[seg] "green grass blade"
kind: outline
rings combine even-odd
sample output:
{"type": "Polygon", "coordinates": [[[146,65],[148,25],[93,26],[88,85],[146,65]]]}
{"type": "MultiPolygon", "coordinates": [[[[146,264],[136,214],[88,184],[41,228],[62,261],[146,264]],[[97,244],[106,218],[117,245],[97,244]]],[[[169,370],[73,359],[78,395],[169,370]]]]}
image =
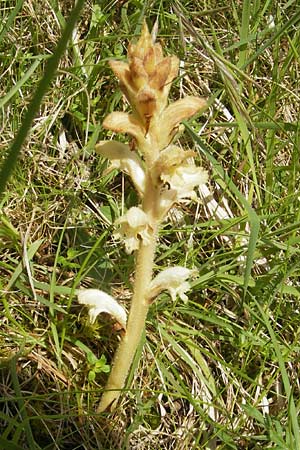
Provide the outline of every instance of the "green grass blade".
{"type": "Polygon", "coordinates": [[[40,64],[43,58],[38,58],[23,76],[13,87],[0,101],[0,108],[4,107],[7,102],[16,94],[17,94],[19,90],[23,85],[32,75],[40,64]]]}
{"type": "Polygon", "coordinates": [[[262,307],[253,295],[252,299],[255,303],[261,317],[266,327],[271,338],[274,350],[275,351],[282,378],[283,385],[286,393],[289,404],[289,414],[291,421],[291,428],[293,433],[294,441],[295,445],[294,450],[300,450],[300,427],[298,421],[298,416],[293,396],[292,388],[290,382],[283,357],[276,335],[274,331],[267,315],[262,307]]]}
{"type": "Polygon", "coordinates": [[[21,150],[22,146],[31,127],[32,122],[38,111],[41,103],[50,85],[50,83],[57,69],[61,57],[65,51],[69,40],[72,34],[72,31],[84,5],[85,0],[79,0],[72,11],[68,20],[64,31],[58,43],[55,51],[52,56],[48,60],[44,75],[39,84],[26,113],[16,137],[11,146],[0,173],[0,195],[4,190],[7,182],[16,164],[18,156],[21,150]]]}
{"type": "Polygon", "coordinates": [[[21,426],[24,428],[29,448],[33,450],[40,449],[40,447],[36,443],[34,439],[30,425],[29,418],[26,409],[25,402],[22,396],[22,393],[18,378],[16,366],[17,362],[17,355],[11,359],[9,364],[12,381],[19,408],[19,411],[22,418],[22,422],[21,426]]]}
{"type": "Polygon", "coordinates": [[[241,46],[240,50],[239,59],[239,64],[238,62],[239,67],[243,66],[245,62],[247,54],[247,45],[248,41],[249,27],[250,15],[251,5],[249,0],[245,0],[243,1],[242,22],[240,32],[240,41],[246,43],[241,46]]]}
{"type": "Polygon", "coordinates": [[[243,65],[241,68],[242,70],[244,69],[254,61],[257,59],[283,34],[288,31],[291,27],[296,26],[300,19],[300,11],[298,11],[295,15],[291,17],[288,21],[284,23],[280,29],[274,33],[272,37],[265,42],[243,65]]]}
{"type": "Polygon", "coordinates": [[[23,447],[16,444],[0,437],[0,444],[1,448],[8,450],[23,450],[23,447]]]}
{"type": "Polygon", "coordinates": [[[236,197],[240,202],[248,215],[250,224],[250,232],[247,256],[244,278],[244,299],[251,279],[251,271],[254,259],[254,256],[260,228],[260,219],[248,202],[225,172],[220,163],[212,155],[208,147],[193,130],[186,122],[185,124],[186,128],[193,139],[198,145],[202,152],[211,163],[219,177],[225,182],[229,189],[236,197]]]}
{"type": "Polygon", "coordinates": [[[25,0],[18,0],[18,1],[13,10],[9,16],[6,23],[3,26],[0,33],[0,43],[12,25],[18,13],[23,5],[24,1],[25,0]]]}

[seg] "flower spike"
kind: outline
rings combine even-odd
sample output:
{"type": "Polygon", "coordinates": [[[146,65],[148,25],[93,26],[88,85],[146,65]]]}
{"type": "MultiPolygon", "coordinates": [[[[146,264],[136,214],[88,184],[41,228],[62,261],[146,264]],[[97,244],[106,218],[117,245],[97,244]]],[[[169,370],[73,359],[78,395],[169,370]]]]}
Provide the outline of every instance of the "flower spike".
{"type": "MultiPolygon", "coordinates": [[[[111,372],[97,412],[115,408],[119,396],[125,384],[127,375],[135,355],[145,326],[148,310],[152,300],[163,290],[167,290],[174,301],[177,296],[185,303],[188,299],[186,291],[190,289],[189,278],[195,274],[194,270],[179,266],[164,270],[152,279],[153,267],[160,225],[174,204],[196,198],[195,187],[207,182],[208,175],[206,171],[195,165],[193,158],[196,154],[191,150],[185,151],[173,144],[179,133],[184,127],[180,123],[205,108],[206,101],[200,98],[189,96],[168,104],[168,97],[172,82],[177,76],[179,68],[179,59],[175,56],[164,56],[162,46],[155,42],[157,27],[150,33],[144,21],[141,35],[137,42],[129,44],[126,61],[110,61],[110,67],[119,80],[121,90],[130,104],[131,112],[113,112],[106,117],[102,127],[117,133],[130,134],[131,141],[129,145],[113,141],[106,143],[101,142],[96,148],[98,153],[110,160],[111,164],[110,168],[118,168],[130,176],[140,196],[141,205],[130,207],[126,213],[115,222],[117,229],[115,236],[123,240],[127,254],[135,252],[135,276],[132,300],[125,334],[116,352],[111,372]]],[[[131,203],[132,197],[126,196],[126,204],[131,203]]]]}
{"type": "Polygon", "coordinates": [[[118,112],[111,113],[104,121],[104,127],[113,131],[130,134],[134,139],[140,152],[146,156],[153,152],[159,152],[171,143],[176,133],[177,128],[181,121],[190,117],[206,106],[206,100],[191,96],[181,99],[167,106],[169,93],[172,82],[177,75],[179,67],[179,59],[175,56],[163,56],[162,46],[155,42],[156,31],[151,35],[145,22],[144,22],[141,36],[137,43],[128,45],[128,62],[114,60],[110,61],[110,66],[120,82],[120,86],[132,108],[133,114],[118,112]]]}

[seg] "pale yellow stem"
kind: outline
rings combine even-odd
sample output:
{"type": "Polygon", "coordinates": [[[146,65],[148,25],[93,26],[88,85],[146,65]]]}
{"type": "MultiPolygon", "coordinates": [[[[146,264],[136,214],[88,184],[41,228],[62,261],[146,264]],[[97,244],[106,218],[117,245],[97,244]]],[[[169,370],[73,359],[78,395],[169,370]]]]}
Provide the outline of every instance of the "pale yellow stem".
{"type": "Polygon", "coordinates": [[[150,176],[148,176],[145,190],[143,206],[144,211],[151,217],[153,231],[150,242],[146,245],[141,244],[137,252],[134,291],[127,324],[127,330],[116,352],[111,372],[103,395],[98,409],[98,413],[108,409],[112,410],[116,407],[118,399],[125,384],[127,376],[142,336],[149,307],[149,301],[147,301],[147,295],[152,276],[154,258],[156,246],[158,221],[155,218],[158,199],[158,193],[156,189],[153,185],[150,176]]]}

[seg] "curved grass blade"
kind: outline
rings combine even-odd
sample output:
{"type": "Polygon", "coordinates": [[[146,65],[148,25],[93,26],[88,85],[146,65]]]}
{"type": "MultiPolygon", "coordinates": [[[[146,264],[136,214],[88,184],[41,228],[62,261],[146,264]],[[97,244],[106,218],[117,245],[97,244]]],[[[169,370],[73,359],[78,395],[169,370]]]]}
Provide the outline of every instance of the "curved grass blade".
{"type": "MultiPolygon", "coordinates": [[[[298,414],[296,406],[294,400],[293,392],[293,388],[291,385],[288,373],[287,372],[285,363],[279,343],[274,330],[268,317],[266,313],[261,305],[253,295],[251,297],[255,304],[259,313],[260,317],[267,329],[272,342],[278,363],[279,368],[281,373],[284,389],[288,400],[288,404],[290,423],[290,432],[292,433],[292,437],[294,446],[294,450],[300,450],[300,429],[298,421],[298,414]]],[[[254,312],[248,308],[253,315],[254,312]]]]}
{"type": "Polygon", "coordinates": [[[7,182],[16,164],[20,151],[30,129],[32,122],[38,111],[43,98],[49,87],[51,81],[57,69],[61,57],[66,50],[67,44],[72,35],[72,31],[83,7],[85,0],[78,0],[67,21],[66,26],[54,52],[47,62],[44,75],[40,81],[38,86],[29,105],[28,109],[23,119],[22,124],[11,146],[8,154],[3,164],[0,174],[0,195],[4,190],[7,182]]]}
{"type": "Polygon", "coordinates": [[[7,32],[13,24],[16,17],[19,11],[23,5],[24,1],[25,0],[19,0],[15,6],[13,10],[9,16],[6,22],[2,27],[1,31],[0,32],[0,43],[2,39],[3,39],[7,32]]]}
{"type": "Polygon", "coordinates": [[[258,216],[244,196],[240,192],[232,181],[225,172],[221,165],[213,156],[207,146],[186,122],[185,126],[192,138],[198,145],[200,149],[205,156],[212,164],[216,172],[225,182],[229,189],[235,196],[243,206],[249,218],[250,226],[250,232],[247,256],[244,278],[244,298],[245,298],[250,281],[251,275],[251,271],[253,263],[256,245],[260,227],[260,220],[258,216]]]}
{"type": "Polygon", "coordinates": [[[21,389],[18,378],[17,371],[17,362],[18,358],[16,354],[11,360],[9,364],[10,368],[10,372],[15,393],[17,400],[20,415],[22,420],[20,425],[20,429],[23,429],[25,433],[28,445],[30,449],[36,450],[40,449],[34,438],[30,424],[30,420],[27,413],[26,404],[22,395],[21,389]]]}

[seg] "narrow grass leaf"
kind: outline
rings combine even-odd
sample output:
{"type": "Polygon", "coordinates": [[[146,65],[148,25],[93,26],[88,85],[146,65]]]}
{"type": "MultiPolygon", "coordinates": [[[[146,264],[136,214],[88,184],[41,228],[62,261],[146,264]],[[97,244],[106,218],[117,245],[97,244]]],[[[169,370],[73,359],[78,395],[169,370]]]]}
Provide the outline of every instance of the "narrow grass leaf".
{"type": "Polygon", "coordinates": [[[279,28],[273,35],[273,36],[264,43],[259,48],[252,56],[248,58],[241,68],[243,70],[254,61],[259,58],[259,56],[263,54],[272,44],[292,27],[296,26],[300,19],[300,10],[294,15],[279,28]]]}
{"type": "MultiPolygon", "coordinates": [[[[300,428],[298,420],[298,416],[296,408],[294,401],[292,389],[281,350],[277,340],[276,335],[274,331],[267,315],[262,307],[255,297],[251,296],[252,300],[254,301],[259,312],[271,338],[274,349],[276,355],[282,378],[283,385],[288,399],[289,405],[289,415],[291,422],[291,429],[293,433],[294,443],[295,445],[294,450],[300,450],[300,428]]],[[[251,311],[252,315],[254,313],[251,311]]]]}
{"type": "Polygon", "coordinates": [[[40,57],[36,60],[35,60],[31,66],[25,73],[22,77],[12,88],[1,100],[0,98],[0,108],[3,108],[8,101],[16,94],[18,93],[20,89],[27,81],[32,75],[40,64],[44,57],[40,57]]]}
{"type": "Polygon", "coordinates": [[[24,0],[18,0],[14,8],[10,14],[5,24],[4,23],[0,32],[0,42],[1,42],[3,38],[4,38],[8,31],[11,27],[22,6],[23,6],[24,0]]]}
{"type": "MultiPolygon", "coordinates": [[[[22,260],[17,266],[6,287],[7,290],[11,289],[14,284],[23,271],[24,269],[24,265],[22,260]]],[[[39,248],[44,241],[44,239],[39,239],[30,245],[29,249],[28,247],[27,255],[26,255],[29,261],[31,260],[36,253],[39,248]]]]}
{"type": "Polygon", "coordinates": [[[0,438],[0,448],[7,450],[24,450],[24,447],[22,446],[17,445],[17,444],[2,438],[1,436],[0,438]]]}
{"type": "Polygon", "coordinates": [[[11,146],[8,154],[3,164],[0,174],[0,195],[4,190],[7,182],[15,166],[23,144],[31,127],[32,122],[38,111],[41,103],[50,85],[52,79],[57,69],[61,57],[65,51],[73,29],[83,7],[85,2],[84,0],[78,0],[68,19],[65,29],[58,43],[55,51],[52,56],[48,60],[44,75],[40,82],[28,108],[16,137],[11,146]]]}
{"type": "Polygon", "coordinates": [[[30,425],[29,417],[28,417],[24,399],[23,400],[21,388],[19,382],[17,372],[17,355],[11,359],[9,364],[10,368],[10,372],[14,389],[18,404],[19,410],[22,420],[20,427],[25,430],[26,437],[27,439],[28,447],[33,450],[41,448],[36,444],[34,439],[30,425]]]}
{"type": "Polygon", "coordinates": [[[211,163],[215,171],[226,184],[231,192],[233,193],[243,206],[248,215],[250,224],[250,232],[247,256],[244,278],[244,299],[246,294],[248,286],[251,281],[251,271],[254,259],[260,226],[260,221],[259,217],[248,202],[225,172],[221,165],[213,156],[207,145],[202,140],[187,123],[184,124],[193,139],[198,145],[203,154],[204,154],[211,163]]]}
{"type": "Polygon", "coordinates": [[[238,63],[239,67],[243,66],[245,62],[247,54],[248,35],[249,33],[249,26],[251,7],[251,2],[248,0],[244,0],[243,2],[242,17],[242,21],[240,31],[240,41],[244,42],[244,43],[240,48],[239,57],[239,61],[238,63]]]}

